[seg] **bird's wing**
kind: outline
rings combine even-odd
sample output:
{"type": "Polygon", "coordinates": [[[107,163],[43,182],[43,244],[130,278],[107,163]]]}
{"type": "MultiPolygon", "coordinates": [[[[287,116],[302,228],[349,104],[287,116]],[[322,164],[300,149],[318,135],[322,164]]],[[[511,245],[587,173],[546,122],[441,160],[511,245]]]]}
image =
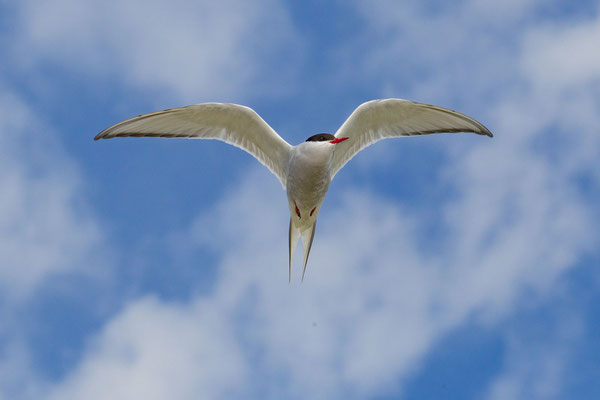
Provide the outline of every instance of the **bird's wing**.
{"type": "Polygon", "coordinates": [[[387,138],[449,132],[472,132],[493,137],[492,133],[483,125],[477,121],[465,115],[449,109],[400,99],[386,99],[382,100],[375,100],[364,103],[357,108],[336,132],[335,137],[349,137],[349,139],[336,144],[331,167],[331,178],[353,157],[361,150],[379,140],[387,138]]]}
{"type": "Polygon", "coordinates": [[[264,165],[277,177],[285,188],[286,182],[289,157],[291,146],[284,140],[252,109],[247,107],[233,104],[215,103],[205,103],[190,106],[159,111],[131,118],[116,124],[104,130],[97,135],[94,140],[118,137],[150,137],[216,139],[240,148],[249,153],[264,165]]]}

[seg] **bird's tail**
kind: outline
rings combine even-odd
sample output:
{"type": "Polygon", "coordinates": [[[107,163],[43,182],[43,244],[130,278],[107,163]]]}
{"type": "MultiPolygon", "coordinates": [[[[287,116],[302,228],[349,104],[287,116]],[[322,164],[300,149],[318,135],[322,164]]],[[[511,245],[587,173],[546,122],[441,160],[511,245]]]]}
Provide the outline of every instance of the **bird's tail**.
{"type": "Polygon", "coordinates": [[[300,235],[301,236],[303,245],[304,257],[304,263],[302,277],[302,281],[303,281],[305,274],[307,263],[313,240],[316,226],[316,219],[314,224],[310,227],[302,231],[301,231],[293,225],[292,221],[290,218],[289,235],[289,280],[291,283],[291,273],[292,269],[293,257],[300,235]]]}
{"type": "Polygon", "coordinates": [[[301,233],[302,240],[304,253],[304,264],[302,276],[302,281],[303,281],[307,265],[307,263],[312,244],[314,236],[316,225],[316,219],[314,224],[309,228],[301,233]]]}
{"type": "Polygon", "coordinates": [[[299,229],[294,226],[291,218],[290,217],[289,232],[289,282],[291,283],[292,266],[294,253],[299,239],[300,233],[299,229]]]}

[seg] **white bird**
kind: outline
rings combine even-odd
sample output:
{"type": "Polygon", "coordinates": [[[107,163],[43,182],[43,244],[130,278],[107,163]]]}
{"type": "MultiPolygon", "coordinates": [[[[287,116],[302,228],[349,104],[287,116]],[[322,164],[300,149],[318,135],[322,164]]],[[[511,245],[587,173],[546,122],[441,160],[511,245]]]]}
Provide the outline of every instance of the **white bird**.
{"type": "Polygon", "coordinates": [[[339,170],[362,149],[382,139],[397,137],[449,132],[471,132],[492,137],[492,133],[481,123],[461,113],[445,108],[399,99],[385,99],[366,102],[359,106],[333,135],[324,133],[311,136],[303,143],[292,147],[283,139],[252,109],[241,105],[218,103],[206,103],[145,114],[122,121],[100,132],[94,139],[107,139],[115,137],[173,137],[207,139],[217,139],[245,150],[270,170],[279,180],[287,193],[290,213],[289,236],[289,278],[291,282],[293,255],[300,236],[304,250],[303,280],[314,235],[317,217],[331,181],[339,170]]]}

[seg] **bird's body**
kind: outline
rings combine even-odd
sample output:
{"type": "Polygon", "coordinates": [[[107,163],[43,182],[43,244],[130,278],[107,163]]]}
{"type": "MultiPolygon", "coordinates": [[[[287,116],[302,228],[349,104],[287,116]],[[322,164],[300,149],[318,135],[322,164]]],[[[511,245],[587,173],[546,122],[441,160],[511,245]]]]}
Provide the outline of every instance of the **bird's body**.
{"type": "Polygon", "coordinates": [[[491,132],[476,120],[449,109],[398,99],[386,99],[367,102],[358,107],[334,135],[324,133],[311,136],[306,141],[292,147],[284,140],[250,108],[233,104],[209,103],[160,111],[135,117],[109,127],[96,136],[95,140],[124,136],[177,137],[217,139],[241,148],[255,157],[275,175],[286,190],[290,212],[289,239],[289,267],[290,281],[293,256],[298,240],[302,239],[304,250],[303,279],[315,231],[317,217],[333,177],[356,153],[375,142],[386,138],[448,132],[471,132],[492,137],[491,132]]]}
{"type": "Polygon", "coordinates": [[[302,238],[304,250],[304,262],[303,277],[305,271],[310,250],[314,236],[317,218],[319,211],[329,187],[331,180],[330,168],[332,159],[334,146],[327,142],[312,142],[308,141],[292,147],[289,165],[286,189],[290,211],[289,242],[289,276],[291,280],[291,271],[292,259],[299,236],[302,238]]]}
{"type": "Polygon", "coordinates": [[[330,170],[330,165],[333,152],[333,146],[327,142],[314,143],[310,142],[305,142],[293,147],[290,158],[286,190],[293,222],[296,227],[303,230],[311,226],[310,222],[316,220],[316,216],[327,192],[331,181],[330,170]],[[296,212],[296,205],[299,212],[296,212]]]}

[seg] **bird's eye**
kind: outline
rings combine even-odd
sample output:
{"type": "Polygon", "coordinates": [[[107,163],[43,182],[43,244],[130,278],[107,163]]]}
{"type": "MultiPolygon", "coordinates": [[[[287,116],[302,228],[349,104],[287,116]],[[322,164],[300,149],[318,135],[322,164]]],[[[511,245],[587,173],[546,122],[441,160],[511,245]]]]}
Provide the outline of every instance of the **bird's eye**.
{"type": "Polygon", "coordinates": [[[325,141],[325,137],[323,136],[319,136],[319,141],[325,141]]]}

